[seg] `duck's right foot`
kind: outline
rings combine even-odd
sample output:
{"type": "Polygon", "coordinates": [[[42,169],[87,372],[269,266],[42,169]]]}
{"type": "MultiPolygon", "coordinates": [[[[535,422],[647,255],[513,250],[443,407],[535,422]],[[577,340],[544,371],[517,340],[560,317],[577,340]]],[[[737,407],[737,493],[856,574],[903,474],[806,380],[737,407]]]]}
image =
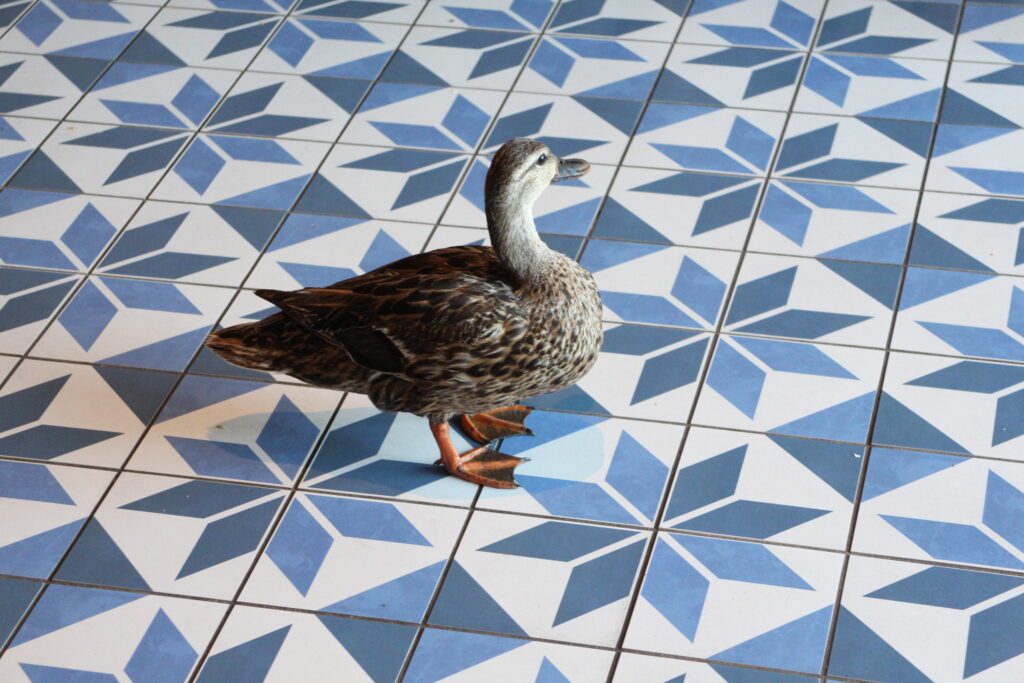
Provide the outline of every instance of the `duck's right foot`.
{"type": "Polygon", "coordinates": [[[441,457],[439,462],[452,475],[475,484],[496,488],[507,489],[518,488],[513,475],[515,467],[528,460],[495,451],[486,446],[480,446],[462,454],[456,451],[450,439],[448,422],[431,423],[430,427],[439,447],[441,457]]]}
{"type": "Polygon", "coordinates": [[[520,404],[471,415],[462,415],[460,419],[460,426],[465,434],[478,443],[485,444],[503,437],[534,434],[524,423],[526,419],[534,409],[520,404]]]}

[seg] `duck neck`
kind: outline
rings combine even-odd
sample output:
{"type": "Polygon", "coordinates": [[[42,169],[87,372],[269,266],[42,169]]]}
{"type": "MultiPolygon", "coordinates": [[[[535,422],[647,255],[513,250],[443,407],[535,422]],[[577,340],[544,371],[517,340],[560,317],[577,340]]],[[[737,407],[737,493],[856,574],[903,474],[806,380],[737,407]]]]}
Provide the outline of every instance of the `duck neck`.
{"type": "Polygon", "coordinates": [[[537,280],[545,271],[552,253],[538,235],[532,215],[532,204],[501,197],[486,201],[486,214],[491,243],[500,261],[521,285],[537,280]]]}

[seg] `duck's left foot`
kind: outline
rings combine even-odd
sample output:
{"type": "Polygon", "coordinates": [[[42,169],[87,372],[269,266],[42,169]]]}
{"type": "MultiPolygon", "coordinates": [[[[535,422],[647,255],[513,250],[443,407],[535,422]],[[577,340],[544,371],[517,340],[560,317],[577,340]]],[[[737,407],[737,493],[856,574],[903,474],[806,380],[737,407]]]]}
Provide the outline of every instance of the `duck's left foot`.
{"type": "Polygon", "coordinates": [[[486,446],[480,446],[462,454],[456,451],[450,439],[447,422],[431,423],[430,427],[439,447],[441,457],[440,462],[450,474],[475,484],[496,488],[507,489],[518,488],[513,475],[516,467],[527,460],[495,451],[486,446]]]}
{"type": "Polygon", "coordinates": [[[503,437],[534,434],[524,423],[526,418],[534,409],[520,404],[471,415],[462,415],[460,419],[460,426],[468,437],[481,444],[486,444],[503,437]]]}

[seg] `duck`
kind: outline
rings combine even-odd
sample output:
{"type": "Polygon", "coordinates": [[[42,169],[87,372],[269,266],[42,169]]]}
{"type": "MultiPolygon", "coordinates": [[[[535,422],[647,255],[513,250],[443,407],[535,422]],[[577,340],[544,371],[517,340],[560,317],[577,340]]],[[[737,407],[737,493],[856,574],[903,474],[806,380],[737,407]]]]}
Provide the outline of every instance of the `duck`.
{"type": "Polygon", "coordinates": [[[412,255],[333,285],[288,291],[260,289],[254,293],[280,310],[261,320],[224,328],[209,334],[204,344],[226,361],[245,368],[282,373],[312,385],[363,394],[381,411],[410,413],[426,419],[447,473],[471,483],[501,489],[517,488],[513,470],[526,460],[490,448],[500,438],[533,434],[524,422],[532,410],[523,401],[572,386],[595,365],[602,342],[602,304],[595,278],[576,261],[548,247],[537,232],[531,207],[550,184],[583,177],[591,167],[585,159],[559,158],[544,142],[518,137],[503,144],[494,155],[485,179],[484,206],[491,245],[453,246],[412,255]],[[454,446],[448,425],[457,419],[463,433],[479,445],[461,454],[454,446]]]}

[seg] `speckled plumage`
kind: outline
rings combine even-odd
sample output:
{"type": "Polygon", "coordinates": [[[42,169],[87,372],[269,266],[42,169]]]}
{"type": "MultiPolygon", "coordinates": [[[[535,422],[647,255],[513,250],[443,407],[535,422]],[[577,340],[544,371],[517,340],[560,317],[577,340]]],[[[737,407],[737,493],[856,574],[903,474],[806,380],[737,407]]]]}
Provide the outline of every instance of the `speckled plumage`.
{"type": "Polygon", "coordinates": [[[415,255],[327,287],[285,292],[262,290],[256,293],[283,311],[256,323],[235,326],[210,335],[206,344],[227,360],[246,367],[285,373],[311,384],[366,394],[379,409],[427,416],[435,424],[456,415],[483,412],[571,386],[594,365],[602,340],[601,303],[593,276],[574,261],[545,247],[535,232],[530,209],[537,196],[557,176],[570,177],[567,164],[576,164],[576,176],[586,171],[586,162],[572,160],[540,162],[550,154],[540,142],[518,139],[505,144],[495,156],[486,183],[488,226],[494,248],[482,246],[453,247],[415,255]]]}

